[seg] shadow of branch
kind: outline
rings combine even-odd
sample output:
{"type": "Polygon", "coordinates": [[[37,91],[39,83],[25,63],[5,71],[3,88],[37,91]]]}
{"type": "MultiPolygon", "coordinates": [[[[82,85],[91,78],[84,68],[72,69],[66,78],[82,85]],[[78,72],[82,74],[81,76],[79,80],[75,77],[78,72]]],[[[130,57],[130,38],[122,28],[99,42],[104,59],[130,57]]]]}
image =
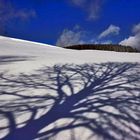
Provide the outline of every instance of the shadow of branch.
{"type": "Polygon", "coordinates": [[[112,140],[120,140],[124,139],[131,140],[140,140],[140,92],[140,74],[139,72],[140,64],[126,63],[105,63],[101,64],[93,64],[75,65],[71,64],[59,65],[55,65],[52,67],[46,67],[41,69],[30,75],[22,74],[18,76],[14,75],[9,75],[5,73],[0,73],[0,122],[3,126],[0,126],[0,132],[6,132],[2,137],[5,140],[28,140],[39,139],[43,140],[50,139],[59,139],[66,135],[68,140],[74,140],[78,139],[85,140],[95,139],[112,140]]]}

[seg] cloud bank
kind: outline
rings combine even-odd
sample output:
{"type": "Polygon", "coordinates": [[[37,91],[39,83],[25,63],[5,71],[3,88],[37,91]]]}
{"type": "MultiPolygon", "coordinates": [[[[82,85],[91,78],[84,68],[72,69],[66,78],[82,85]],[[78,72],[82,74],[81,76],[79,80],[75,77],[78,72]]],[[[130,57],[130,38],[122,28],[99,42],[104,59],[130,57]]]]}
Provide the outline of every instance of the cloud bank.
{"type": "Polygon", "coordinates": [[[107,29],[99,35],[96,35],[96,36],[91,33],[90,32],[81,30],[82,29],[78,26],[75,26],[74,28],[70,30],[66,29],[64,29],[62,33],[58,39],[56,43],[57,46],[61,46],[61,47],[73,45],[82,44],[111,44],[112,42],[113,41],[104,39],[106,36],[117,35],[119,34],[120,28],[120,27],[114,25],[110,25],[108,29],[107,29]]]}
{"type": "Polygon", "coordinates": [[[109,27],[100,34],[98,38],[101,39],[111,35],[118,35],[120,31],[120,27],[114,25],[110,25],[109,27]]]}
{"type": "Polygon", "coordinates": [[[130,46],[134,48],[135,48],[140,51],[140,23],[136,25],[135,25],[132,30],[132,31],[134,35],[132,35],[125,39],[120,42],[121,45],[130,46]]]}

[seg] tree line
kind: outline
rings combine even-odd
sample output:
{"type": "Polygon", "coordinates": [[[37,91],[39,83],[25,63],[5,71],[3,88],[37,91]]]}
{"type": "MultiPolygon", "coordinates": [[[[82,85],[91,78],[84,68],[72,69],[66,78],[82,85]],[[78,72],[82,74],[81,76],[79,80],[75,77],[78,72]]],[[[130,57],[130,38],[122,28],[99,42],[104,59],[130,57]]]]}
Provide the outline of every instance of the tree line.
{"type": "Polygon", "coordinates": [[[129,46],[124,46],[116,44],[81,44],[83,45],[79,45],[65,46],[64,48],[68,49],[83,50],[104,50],[109,51],[124,52],[140,52],[135,48],[133,48],[129,46]]]}

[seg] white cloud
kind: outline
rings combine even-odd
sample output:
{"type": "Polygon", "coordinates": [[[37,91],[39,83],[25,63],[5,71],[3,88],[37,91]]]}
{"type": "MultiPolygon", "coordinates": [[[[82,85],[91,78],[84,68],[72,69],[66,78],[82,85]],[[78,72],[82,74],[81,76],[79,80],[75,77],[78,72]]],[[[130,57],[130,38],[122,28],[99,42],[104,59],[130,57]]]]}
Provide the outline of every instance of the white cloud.
{"type": "Polygon", "coordinates": [[[140,50],[140,23],[136,25],[135,25],[132,30],[133,33],[136,33],[134,35],[129,37],[125,39],[120,42],[121,45],[130,46],[137,49],[138,50],[140,50]]]}
{"type": "Polygon", "coordinates": [[[110,25],[107,29],[102,32],[98,37],[100,39],[104,38],[110,35],[118,35],[120,31],[120,27],[114,25],[110,25]]]}
{"type": "Polygon", "coordinates": [[[110,40],[105,40],[99,41],[101,40],[92,40],[92,42],[90,43],[95,44],[111,44],[114,43],[110,40]]]}
{"type": "Polygon", "coordinates": [[[85,0],[72,0],[73,4],[75,4],[75,5],[80,7],[84,9],[84,10],[88,12],[88,19],[92,20],[96,20],[99,16],[99,14],[101,10],[103,3],[104,0],[87,0],[89,1],[85,0]]]}
{"type": "Polygon", "coordinates": [[[31,9],[16,9],[13,4],[9,1],[3,0],[1,0],[0,3],[0,33],[3,33],[5,30],[5,26],[9,20],[10,21],[11,19],[15,19],[16,18],[22,20],[26,20],[28,19],[36,16],[36,14],[35,10],[31,9]]]}
{"type": "Polygon", "coordinates": [[[73,3],[78,6],[83,6],[86,1],[87,0],[72,0],[73,3]]]}
{"type": "Polygon", "coordinates": [[[71,30],[65,29],[62,33],[61,35],[57,41],[56,45],[61,47],[73,45],[79,44],[83,44],[84,42],[82,39],[84,35],[84,32],[78,29],[80,27],[76,28],[78,27],[76,25],[73,30],[71,30]]]}
{"type": "Polygon", "coordinates": [[[133,33],[139,33],[140,31],[140,23],[136,25],[135,24],[132,30],[133,33]]]}
{"type": "MultiPolygon", "coordinates": [[[[76,25],[72,30],[64,29],[62,33],[58,39],[56,43],[56,45],[62,47],[74,45],[81,44],[111,44],[114,43],[110,40],[103,39],[99,39],[98,36],[94,35],[93,34],[92,32],[84,31],[82,30],[80,26],[76,25]]],[[[113,34],[115,31],[111,29],[111,33],[108,34],[113,34]]],[[[115,25],[115,29],[118,28],[120,28],[116,26],[115,25]]],[[[113,25],[110,26],[113,26],[114,27],[113,25]]]]}
{"type": "Polygon", "coordinates": [[[32,9],[27,9],[29,10],[25,9],[16,9],[13,4],[9,1],[1,0],[0,7],[0,21],[6,21],[13,18],[28,19],[28,18],[36,16],[36,12],[32,9]]]}
{"type": "Polygon", "coordinates": [[[36,16],[36,12],[32,9],[30,10],[21,10],[16,13],[17,12],[13,13],[13,15],[14,13],[13,18],[19,18],[23,20],[26,20],[32,17],[35,17],[36,16]]]}
{"type": "Polygon", "coordinates": [[[128,46],[132,46],[132,47],[137,49],[140,50],[140,33],[139,35],[131,36],[126,39],[125,39],[119,43],[122,45],[128,46]]]}
{"type": "Polygon", "coordinates": [[[103,1],[104,0],[95,0],[92,2],[91,3],[89,6],[89,19],[93,19],[94,20],[98,18],[99,17],[99,13],[100,13],[103,1]]]}

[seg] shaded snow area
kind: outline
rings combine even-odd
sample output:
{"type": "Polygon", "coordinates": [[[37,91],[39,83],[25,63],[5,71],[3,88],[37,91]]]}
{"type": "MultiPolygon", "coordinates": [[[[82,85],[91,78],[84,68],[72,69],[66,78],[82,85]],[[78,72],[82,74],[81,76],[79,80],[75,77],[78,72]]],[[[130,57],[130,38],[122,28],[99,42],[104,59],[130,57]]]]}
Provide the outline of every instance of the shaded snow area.
{"type": "Polygon", "coordinates": [[[115,52],[91,50],[85,51],[67,50],[53,46],[9,38],[0,37],[0,139],[5,140],[87,140],[140,140],[140,62],[140,54],[136,53],[119,53],[115,52]]]}

